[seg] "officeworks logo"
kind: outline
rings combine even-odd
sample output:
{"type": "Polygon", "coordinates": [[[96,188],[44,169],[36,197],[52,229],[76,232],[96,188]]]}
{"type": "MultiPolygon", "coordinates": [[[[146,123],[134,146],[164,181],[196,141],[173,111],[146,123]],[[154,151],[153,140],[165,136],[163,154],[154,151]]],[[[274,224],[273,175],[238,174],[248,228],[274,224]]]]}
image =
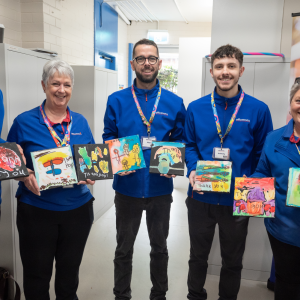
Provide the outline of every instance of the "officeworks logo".
{"type": "Polygon", "coordinates": [[[82,135],[81,132],[79,133],[71,133],[71,135],[82,135]]]}
{"type": "Polygon", "coordinates": [[[249,124],[250,120],[248,119],[242,119],[238,118],[237,120],[236,118],[236,121],[243,122],[248,122],[249,124]]]}
{"type": "Polygon", "coordinates": [[[156,114],[161,115],[169,116],[167,115],[169,114],[162,112],[158,112],[157,110],[156,114]]]}

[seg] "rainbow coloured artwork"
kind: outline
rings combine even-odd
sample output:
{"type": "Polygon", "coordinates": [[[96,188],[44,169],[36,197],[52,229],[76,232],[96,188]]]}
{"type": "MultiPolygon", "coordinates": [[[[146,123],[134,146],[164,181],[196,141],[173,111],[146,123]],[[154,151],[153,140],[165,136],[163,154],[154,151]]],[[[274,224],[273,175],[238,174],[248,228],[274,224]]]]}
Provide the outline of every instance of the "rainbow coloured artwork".
{"type": "Polygon", "coordinates": [[[59,147],[51,149],[43,150],[39,151],[31,152],[31,156],[36,178],[38,184],[41,192],[42,191],[52,188],[71,185],[78,183],[75,168],[72,153],[70,146],[66,146],[64,147],[59,147]]]}
{"type": "Polygon", "coordinates": [[[300,168],[291,168],[289,169],[288,188],[286,201],[286,205],[289,206],[296,207],[300,207],[300,168]]]}
{"type": "Polygon", "coordinates": [[[126,171],[131,171],[147,167],[146,166],[144,159],[143,153],[138,135],[133,135],[135,136],[130,136],[117,139],[109,140],[104,143],[108,144],[110,155],[113,174],[115,174],[126,171]]]}
{"type": "Polygon", "coordinates": [[[210,192],[219,192],[228,193],[230,192],[232,171],[232,162],[228,161],[203,161],[201,160],[197,162],[196,173],[196,177],[194,185],[193,190],[197,191],[210,192]]]}
{"type": "Polygon", "coordinates": [[[154,141],[152,144],[150,160],[149,173],[154,173],[171,175],[175,175],[184,176],[184,171],[185,149],[185,144],[176,142],[158,142],[154,141]]]}
{"type": "Polygon", "coordinates": [[[76,144],[78,145],[73,145],[76,168],[77,173],[78,181],[84,181],[88,179],[93,180],[99,180],[112,179],[113,177],[110,158],[109,150],[107,144],[88,144],[80,145],[76,144]]]}
{"type": "Polygon", "coordinates": [[[233,216],[249,216],[265,218],[275,218],[275,178],[271,177],[263,178],[250,178],[236,177],[235,180],[234,201],[233,208],[233,216]]]}

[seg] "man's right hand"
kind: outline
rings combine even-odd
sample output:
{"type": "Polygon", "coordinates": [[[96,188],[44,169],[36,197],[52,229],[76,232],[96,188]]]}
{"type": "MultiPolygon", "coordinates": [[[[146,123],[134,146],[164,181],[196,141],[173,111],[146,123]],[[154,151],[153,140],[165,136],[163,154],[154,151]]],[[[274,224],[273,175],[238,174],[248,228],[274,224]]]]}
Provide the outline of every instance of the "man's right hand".
{"type": "MultiPolygon", "coordinates": [[[[191,172],[189,176],[189,180],[192,187],[193,189],[196,178],[196,171],[194,170],[192,171],[191,172]]],[[[196,191],[195,189],[195,193],[196,192],[199,194],[204,194],[204,193],[200,191],[196,191]]]]}

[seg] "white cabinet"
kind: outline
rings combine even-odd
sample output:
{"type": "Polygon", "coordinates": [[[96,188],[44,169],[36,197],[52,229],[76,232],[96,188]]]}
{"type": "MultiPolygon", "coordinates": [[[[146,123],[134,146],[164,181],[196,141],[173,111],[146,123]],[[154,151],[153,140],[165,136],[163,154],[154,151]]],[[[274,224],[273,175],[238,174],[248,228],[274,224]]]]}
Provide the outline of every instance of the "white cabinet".
{"type": "MultiPolygon", "coordinates": [[[[90,126],[96,143],[103,143],[102,136],[104,125],[103,121],[107,103],[107,99],[109,95],[118,90],[118,72],[102,68],[90,66],[72,66],[75,73],[75,83],[72,96],[69,105],[73,111],[81,113],[88,121],[90,126]]],[[[101,217],[113,204],[114,200],[114,191],[112,188],[112,179],[108,180],[98,180],[92,188],[90,188],[95,199],[94,204],[94,209],[95,221],[101,217]]]]}
{"type": "MultiPolygon", "coordinates": [[[[41,85],[43,67],[46,62],[52,58],[49,55],[41,54],[25,49],[5,44],[0,44],[0,88],[3,92],[4,100],[5,114],[2,133],[1,137],[5,140],[15,117],[23,112],[31,109],[41,104],[45,97],[41,85]]],[[[15,198],[15,194],[17,189],[17,182],[13,180],[2,182],[2,197],[0,229],[0,266],[8,268],[22,288],[23,277],[22,272],[22,266],[19,253],[19,245],[18,232],[16,226],[16,210],[17,202],[15,198]]]]}

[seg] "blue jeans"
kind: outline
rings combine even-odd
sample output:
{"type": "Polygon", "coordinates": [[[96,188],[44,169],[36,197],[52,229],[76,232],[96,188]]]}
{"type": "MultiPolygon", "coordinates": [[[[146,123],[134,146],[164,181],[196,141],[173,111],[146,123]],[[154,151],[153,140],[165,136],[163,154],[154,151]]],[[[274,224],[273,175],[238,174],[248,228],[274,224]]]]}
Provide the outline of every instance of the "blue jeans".
{"type": "Polygon", "coordinates": [[[153,286],[150,295],[150,300],[166,300],[165,296],[168,289],[168,279],[167,274],[168,260],[167,239],[169,231],[169,226],[170,210],[172,199],[172,195],[167,195],[148,198],[138,198],[126,196],[117,192],[115,196],[116,218],[117,240],[117,245],[115,253],[114,266],[114,294],[116,300],[126,300],[131,299],[131,288],[130,286],[132,274],[132,260],[134,243],[140,226],[143,210],[146,210],[146,219],[151,248],[150,257],[150,269],[151,279],[153,286]]]}

